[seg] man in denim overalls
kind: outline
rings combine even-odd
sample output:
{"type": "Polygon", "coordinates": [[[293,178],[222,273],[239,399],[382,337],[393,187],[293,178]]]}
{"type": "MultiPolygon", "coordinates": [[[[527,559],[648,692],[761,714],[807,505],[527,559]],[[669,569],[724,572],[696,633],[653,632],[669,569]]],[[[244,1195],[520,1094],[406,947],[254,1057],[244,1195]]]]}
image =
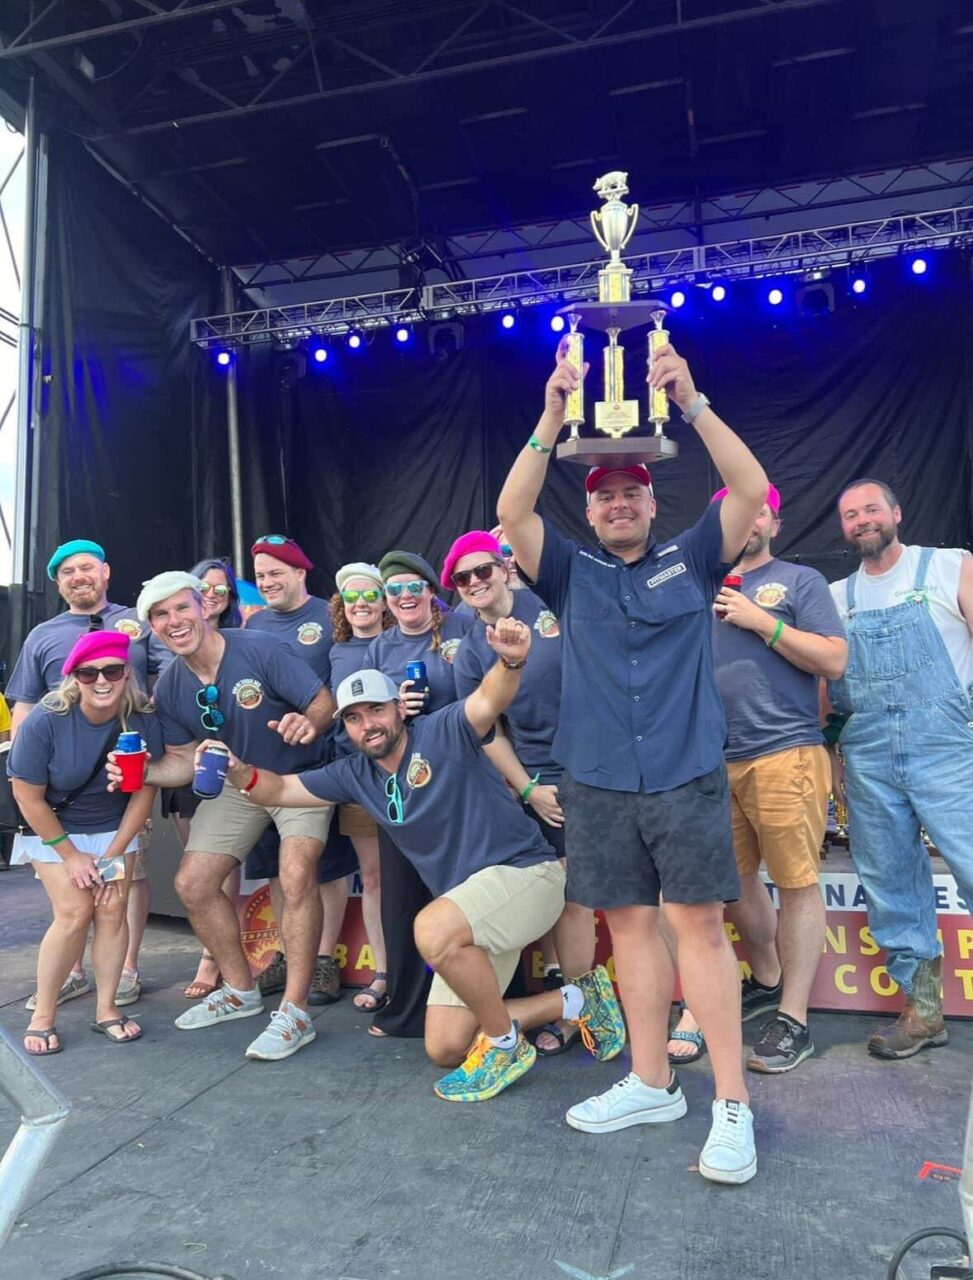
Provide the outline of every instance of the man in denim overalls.
{"type": "Polygon", "coordinates": [[[973,767],[973,560],[965,550],[905,546],[897,540],[901,511],[893,493],[883,482],[859,479],[842,491],[838,505],[844,538],[863,558],[860,570],[830,587],[849,636],[849,660],[844,678],[828,686],[833,709],[847,719],[840,736],[849,814],[851,854],[866,896],[870,931],[886,952],[888,972],[905,991],[905,1006],[897,1021],[870,1036],[867,1050],[879,1058],[899,1059],[948,1041],[942,1010],[942,950],[937,937],[936,906],[929,855],[919,833],[923,826],[950,868],[968,908],[973,901],[973,812],[969,798],[973,767]]]}

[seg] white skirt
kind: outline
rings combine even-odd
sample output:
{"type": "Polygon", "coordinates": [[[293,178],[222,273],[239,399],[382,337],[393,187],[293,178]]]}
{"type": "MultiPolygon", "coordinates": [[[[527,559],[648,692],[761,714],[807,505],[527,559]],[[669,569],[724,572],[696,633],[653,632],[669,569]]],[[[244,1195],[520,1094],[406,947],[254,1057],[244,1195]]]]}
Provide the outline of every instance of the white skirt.
{"type": "MultiPolygon", "coordinates": [[[[57,852],[60,845],[53,847],[44,845],[39,836],[17,834],[14,839],[11,860],[13,866],[32,862],[57,863],[63,861],[57,852]]],[[[107,852],[118,832],[84,833],[70,833],[69,840],[78,852],[96,858],[103,856],[107,852]]],[[[137,852],[138,840],[136,836],[125,850],[126,854],[137,852]]]]}

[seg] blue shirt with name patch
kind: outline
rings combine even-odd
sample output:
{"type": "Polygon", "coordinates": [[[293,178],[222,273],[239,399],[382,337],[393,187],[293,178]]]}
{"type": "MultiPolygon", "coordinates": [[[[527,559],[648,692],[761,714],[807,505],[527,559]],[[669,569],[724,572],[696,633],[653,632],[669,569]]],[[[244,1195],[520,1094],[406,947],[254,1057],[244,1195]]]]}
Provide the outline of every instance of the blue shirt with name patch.
{"type": "Polygon", "coordinates": [[[466,716],[464,703],[454,703],[436,712],[407,721],[407,743],[396,777],[402,801],[402,823],[391,822],[387,789],[391,774],[360,753],[302,775],[301,782],[314,796],[336,803],[359,803],[392,837],[434,896],[444,894],[487,866],[502,865],[525,867],[554,859],[556,855],[544,839],[536,822],[526,814],[495,768],[482,753],[480,739],[466,716]]]}
{"type": "Polygon", "coordinates": [[[534,589],[558,617],[561,629],[563,667],[560,721],[553,754],[575,779],[595,787],[626,792],[661,792],[678,787],[719,767],[727,728],[714,678],[711,639],[711,607],[727,566],[722,561],[722,533],[719,504],[712,504],[693,527],[662,543],[651,539],[645,556],[630,565],[603,549],[589,550],[564,537],[545,519],[542,555],[534,589]]]}

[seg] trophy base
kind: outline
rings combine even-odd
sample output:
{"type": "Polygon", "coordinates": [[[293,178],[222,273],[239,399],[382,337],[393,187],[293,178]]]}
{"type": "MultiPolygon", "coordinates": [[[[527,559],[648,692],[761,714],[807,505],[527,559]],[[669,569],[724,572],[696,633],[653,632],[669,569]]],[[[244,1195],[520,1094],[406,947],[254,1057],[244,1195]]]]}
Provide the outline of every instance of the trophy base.
{"type": "Polygon", "coordinates": [[[596,439],[579,437],[567,440],[557,446],[556,458],[585,466],[622,467],[640,463],[648,465],[661,462],[676,456],[679,450],[677,442],[663,435],[634,437],[630,436],[620,439],[596,439]]]}
{"type": "Polygon", "coordinates": [[[641,299],[637,301],[613,302],[578,301],[560,309],[560,314],[577,315],[582,326],[590,329],[604,331],[611,329],[622,331],[654,323],[653,314],[660,312],[667,313],[670,309],[664,301],[650,299],[641,299]]]}

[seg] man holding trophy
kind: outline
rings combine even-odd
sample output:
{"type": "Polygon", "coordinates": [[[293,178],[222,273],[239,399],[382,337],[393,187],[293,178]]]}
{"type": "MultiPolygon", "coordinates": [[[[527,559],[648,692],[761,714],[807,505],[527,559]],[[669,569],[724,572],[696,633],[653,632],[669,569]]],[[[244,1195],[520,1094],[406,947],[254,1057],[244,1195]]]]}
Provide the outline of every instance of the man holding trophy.
{"type": "Polygon", "coordinates": [[[712,671],[711,607],[725,571],[737,561],[768,491],[768,479],[757,460],[696,389],[687,363],[667,341],[658,302],[629,302],[630,273],[618,257],[636,219],[616,216],[626,176],[614,173],[595,187],[608,202],[598,224],[613,258],[600,275],[600,301],[572,307],[572,335],[562,340],[538,425],[511,469],[498,502],[498,514],[521,571],[561,621],[564,666],[561,717],[553,753],[566,770],[560,797],[566,817],[569,899],[605,910],[632,1044],[633,1072],[609,1090],[569,1109],[568,1124],[591,1134],[679,1119],[687,1106],[665,1052],[674,972],[658,928],[660,895],[677,936],[679,969],[684,995],[696,1014],[710,1048],[716,1087],[712,1128],[698,1163],[704,1177],[720,1183],[743,1183],[756,1174],[753,1122],[743,1075],[739,974],[723,925],[723,902],[739,897],[723,751],[725,722],[712,671]],[[708,507],[694,527],[661,544],[650,533],[656,509],[647,461],[673,455],[676,446],[662,434],[664,399],[671,400],[700,436],[728,491],[723,503],[708,507]],[[535,512],[555,442],[567,422],[573,433],[558,455],[592,465],[586,478],[587,516],[598,545],[588,550],[565,538],[535,512]],[[595,418],[611,440],[584,440],[573,428],[584,418],[576,316],[609,333],[605,361],[609,407],[595,418]],[[637,422],[624,399],[619,331],[653,320],[649,342],[649,416],[656,434],[623,439],[637,422]]]}

